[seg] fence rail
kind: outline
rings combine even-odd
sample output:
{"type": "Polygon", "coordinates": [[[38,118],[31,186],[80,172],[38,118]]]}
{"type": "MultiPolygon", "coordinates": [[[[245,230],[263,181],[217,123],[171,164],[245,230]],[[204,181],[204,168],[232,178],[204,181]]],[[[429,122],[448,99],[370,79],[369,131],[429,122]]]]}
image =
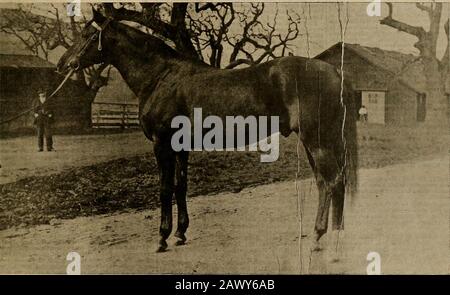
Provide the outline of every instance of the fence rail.
{"type": "Polygon", "coordinates": [[[135,128],[139,126],[138,109],[138,104],[128,103],[113,103],[99,102],[92,104],[92,111],[91,115],[92,125],[93,128],[135,128]]]}

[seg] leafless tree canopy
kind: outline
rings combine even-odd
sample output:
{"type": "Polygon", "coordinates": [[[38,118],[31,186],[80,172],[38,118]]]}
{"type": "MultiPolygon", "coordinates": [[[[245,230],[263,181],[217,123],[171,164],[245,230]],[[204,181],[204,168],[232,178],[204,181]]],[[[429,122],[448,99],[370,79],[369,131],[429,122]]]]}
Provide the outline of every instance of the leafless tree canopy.
{"type": "Polygon", "coordinates": [[[264,3],[245,3],[241,4],[231,3],[175,3],[171,5],[159,3],[142,3],[136,6],[119,4],[105,3],[103,6],[105,14],[119,20],[133,21],[151,29],[153,33],[172,42],[177,50],[185,55],[200,59],[216,67],[232,68],[242,64],[253,65],[271,58],[287,55],[293,41],[299,36],[300,16],[292,11],[286,11],[285,16],[288,22],[286,30],[282,31],[277,21],[280,12],[277,10],[273,19],[265,22],[261,19],[265,9],[264,3]],[[227,46],[231,53],[225,66],[224,64],[224,51],[227,46]]]}
{"type": "MultiPolygon", "coordinates": [[[[47,11],[40,6],[31,5],[31,6],[20,5],[17,9],[3,9],[1,14],[2,18],[0,25],[1,32],[13,35],[23,43],[27,49],[31,51],[33,54],[42,56],[48,60],[49,52],[59,46],[61,46],[67,49],[74,43],[84,24],[87,20],[83,16],[81,21],[76,21],[74,16],[70,16],[68,21],[61,18],[62,8],[50,3],[47,11]],[[41,11],[42,15],[32,13],[31,10],[41,11]],[[47,17],[41,16],[46,14],[47,17]]],[[[102,87],[106,85],[109,78],[110,71],[107,71],[105,76],[101,74],[108,65],[102,65],[97,67],[89,67],[83,72],[78,73],[78,79],[85,82],[87,88],[92,91],[92,99],[94,99],[96,92],[102,87]]]]}
{"type": "MultiPolygon", "coordinates": [[[[300,15],[288,10],[284,12],[288,22],[287,27],[284,32],[276,20],[282,13],[277,10],[273,19],[264,22],[261,17],[266,9],[264,3],[255,4],[251,3],[238,4],[228,3],[208,3],[204,4],[196,3],[176,3],[172,4],[156,3],[105,3],[93,5],[98,9],[103,10],[104,14],[119,20],[132,21],[145,27],[151,33],[165,40],[178,51],[186,56],[201,60],[215,67],[221,67],[232,68],[243,64],[248,65],[253,65],[272,58],[287,55],[291,49],[291,42],[299,36],[300,15]],[[226,62],[224,51],[229,52],[226,62]]],[[[87,20],[84,15],[78,20],[74,16],[60,17],[66,10],[65,6],[51,4],[47,6],[31,5],[22,5],[13,10],[6,9],[2,11],[1,31],[15,36],[34,54],[48,59],[49,52],[59,46],[67,49],[73,44],[87,20]],[[33,14],[32,10],[40,10],[40,14],[33,14]]],[[[89,68],[78,74],[78,79],[85,82],[87,87],[96,93],[101,87],[106,85],[109,77],[109,69],[106,74],[102,74],[107,66],[102,65],[89,68]]]]}

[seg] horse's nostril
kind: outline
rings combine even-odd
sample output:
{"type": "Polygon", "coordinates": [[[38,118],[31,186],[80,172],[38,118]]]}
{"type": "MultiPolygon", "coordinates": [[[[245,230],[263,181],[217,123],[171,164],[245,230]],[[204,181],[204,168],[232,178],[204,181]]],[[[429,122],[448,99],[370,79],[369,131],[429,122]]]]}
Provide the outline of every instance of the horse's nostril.
{"type": "Polygon", "coordinates": [[[59,64],[56,66],[56,73],[62,74],[64,70],[63,66],[59,64]]]}
{"type": "Polygon", "coordinates": [[[80,65],[78,60],[76,59],[74,59],[70,61],[68,65],[69,65],[69,67],[76,70],[79,69],[80,65]]]}

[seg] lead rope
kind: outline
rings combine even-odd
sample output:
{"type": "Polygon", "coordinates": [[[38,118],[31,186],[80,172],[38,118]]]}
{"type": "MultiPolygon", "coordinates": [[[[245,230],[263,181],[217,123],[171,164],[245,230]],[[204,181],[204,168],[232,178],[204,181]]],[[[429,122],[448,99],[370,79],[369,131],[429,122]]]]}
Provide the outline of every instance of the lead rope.
{"type": "MultiPolygon", "coordinates": [[[[346,106],[344,102],[343,94],[344,88],[344,62],[345,40],[345,36],[349,21],[348,10],[348,3],[344,4],[346,8],[345,19],[346,17],[345,25],[343,25],[341,17],[341,7],[339,3],[337,3],[338,13],[338,19],[340,27],[341,49],[341,57],[340,72],[341,78],[340,101],[341,105],[344,111],[342,124],[341,131],[341,138],[343,143],[344,153],[344,163],[340,174],[344,179],[344,186],[346,181],[346,177],[345,173],[347,162],[347,152],[345,134],[344,135],[346,120],[347,110],[346,106]]],[[[340,235],[344,223],[345,209],[345,195],[344,197],[343,211],[342,215],[340,227],[339,227],[336,241],[335,252],[337,257],[340,235]]]]}
{"type": "MultiPolygon", "coordinates": [[[[95,28],[96,28],[99,33],[98,40],[98,51],[102,51],[102,45],[101,41],[102,37],[102,32],[106,27],[112,20],[112,18],[108,18],[104,23],[102,26],[98,25],[95,21],[90,24],[95,28]]],[[[48,100],[54,96],[61,88],[70,77],[73,73],[76,70],[78,70],[78,66],[76,69],[72,69],[70,70],[64,79],[48,98],[48,100]]],[[[30,108],[14,116],[3,121],[0,121],[0,125],[7,123],[16,119],[32,111],[35,108],[30,108]]],[[[95,34],[94,34],[83,44],[82,48],[78,54],[78,56],[81,56],[86,50],[90,43],[94,40],[95,36],[95,34]]]]}
{"type": "Polygon", "coordinates": [[[66,82],[72,75],[74,71],[74,69],[71,69],[65,77],[64,79],[52,93],[50,94],[49,99],[53,97],[62,87],[66,82]]]}
{"type": "MultiPolygon", "coordinates": [[[[58,86],[50,95],[47,99],[47,101],[51,99],[62,87],[70,77],[73,73],[74,71],[72,68],[65,77],[64,79],[58,86]]],[[[5,124],[19,118],[24,115],[34,110],[34,108],[30,108],[12,117],[0,122],[0,125],[5,124]]]]}

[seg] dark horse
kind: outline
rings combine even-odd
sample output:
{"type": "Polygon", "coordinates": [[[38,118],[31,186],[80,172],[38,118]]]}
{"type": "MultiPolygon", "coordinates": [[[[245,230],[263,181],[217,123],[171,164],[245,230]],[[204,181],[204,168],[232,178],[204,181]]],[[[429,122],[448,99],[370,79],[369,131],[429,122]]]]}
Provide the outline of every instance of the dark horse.
{"type": "Polygon", "coordinates": [[[57,66],[60,73],[82,69],[95,64],[107,63],[117,68],[126,82],[139,99],[140,122],[146,137],[154,142],[154,150],[160,174],[160,189],[161,215],[159,251],[164,251],[167,247],[166,241],[172,230],[172,198],[174,194],[178,208],[177,244],[183,244],[186,240],[185,233],[189,224],[186,201],[188,158],[188,151],[175,152],[171,145],[171,137],[175,131],[170,124],[175,116],[182,115],[190,117],[194,107],[202,108],[204,114],[212,114],[222,117],[226,115],[257,116],[279,116],[279,131],[284,137],[295,131],[299,135],[316,178],[319,192],[319,204],[315,226],[315,241],[319,241],[320,237],[327,231],[330,203],[332,203],[332,225],[335,230],[342,229],[344,198],[346,190],[352,192],[356,191],[357,148],[356,143],[356,122],[352,92],[346,82],[343,91],[343,104],[341,100],[341,76],[335,67],[318,60],[292,56],[281,58],[243,69],[224,70],[211,67],[201,62],[185,57],[157,38],[132,27],[102,15],[94,10],[93,19],[87,23],[81,34],[81,40],[73,45],[61,58],[57,66]]]}

